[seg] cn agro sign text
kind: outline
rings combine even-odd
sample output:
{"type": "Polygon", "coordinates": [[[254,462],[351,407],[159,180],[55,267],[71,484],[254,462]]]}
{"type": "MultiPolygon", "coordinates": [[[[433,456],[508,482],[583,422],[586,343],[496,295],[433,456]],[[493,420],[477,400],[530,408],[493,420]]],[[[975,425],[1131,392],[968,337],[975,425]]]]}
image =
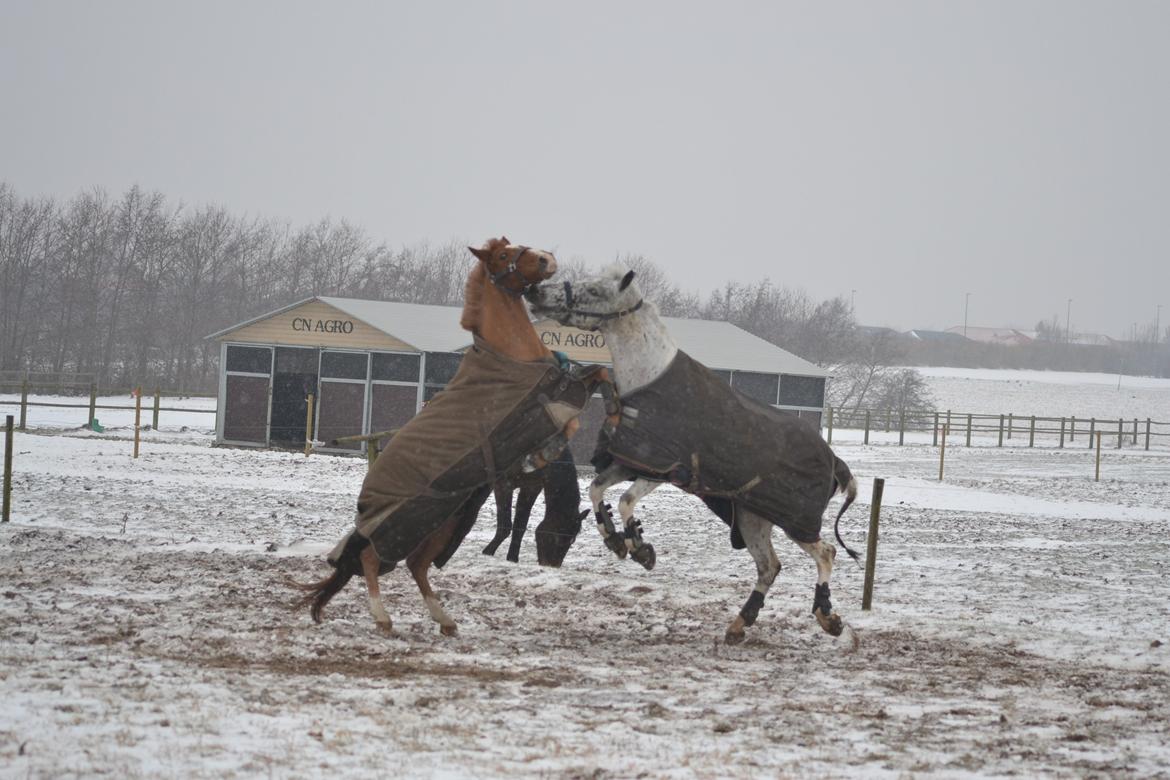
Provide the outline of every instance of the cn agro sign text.
{"type": "Polygon", "coordinates": [[[354,323],[350,320],[326,320],[296,317],[292,321],[292,330],[300,332],[307,332],[349,334],[353,332],[354,323]]]}
{"type": "Polygon", "coordinates": [[[541,340],[546,346],[561,347],[595,348],[602,349],[606,348],[606,341],[603,334],[594,332],[579,332],[543,331],[541,335],[541,340]]]}

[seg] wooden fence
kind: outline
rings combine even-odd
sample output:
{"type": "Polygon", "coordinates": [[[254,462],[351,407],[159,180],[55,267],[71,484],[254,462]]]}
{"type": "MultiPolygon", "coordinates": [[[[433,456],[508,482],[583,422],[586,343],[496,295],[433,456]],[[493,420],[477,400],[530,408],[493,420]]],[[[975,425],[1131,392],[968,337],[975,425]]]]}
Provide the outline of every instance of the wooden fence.
{"type": "Polygon", "coordinates": [[[897,433],[899,446],[905,444],[906,432],[931,433],[933,445],[938,446],[939,433],[946,425],[952,437],[963,436],[966,446],[972,446],[973,439],[994,438],[997,446],[1026,438],[1030,448],[1040,441],[1042,446],[1078,446],[1092,447],[1096,434],[1100,432],[1106,442],[1118,449],[1127,446],[1149,448],[1170,446],[1170,422],[1156,421],[1150,418],[1113,418],[1055,417],[1031,415],[966,413],[949,410],[844,409],[827,407],[825,419],[828,442],[832,443],[834,429],[864,430],[863,443],[870,444],[871,432],[897,433]]]}
{"type": "MultiPolygon", "coordinates": [[[[109,410],[136,411],[139,407],[135,404],[122,405],[97,403],[99,391],[95,382],[88,385],[89,403],[75,403],[30,401],[28,397],[33,386],[26,381],[20,388],[19,415],[19,430],[27,430],[27,411],[31,407],[72,408],[88,410],[88,419],[85,426],[93,429],[97,410],[109,410]]],[[[217,410],[161,406],[163,395],[172,396],[178,394],[166,393],[156,387],[153,394],[152,427],[157,431],[161,412],[179,412],[215,415],[217,410]]],[[[103,390],[105,395],[118,395],[129,394],[133,391],[103,390]]],[[[215,394],[186,394],[182,397],[216,397],[215,394]]]]}

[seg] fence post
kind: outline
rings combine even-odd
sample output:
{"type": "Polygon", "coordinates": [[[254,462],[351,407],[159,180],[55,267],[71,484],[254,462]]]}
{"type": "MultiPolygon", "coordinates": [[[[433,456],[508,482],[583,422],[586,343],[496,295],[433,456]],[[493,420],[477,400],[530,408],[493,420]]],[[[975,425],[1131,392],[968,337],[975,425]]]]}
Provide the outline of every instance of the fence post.
{"type": "Polygon", "coordinates": [[[1070,418],[1069,438],[1069,442],[1071,443],[1075,442],[1075,426],[1076,420],[1075,416],[1070,418]]]}
{"type": "Polygon", "coordinates": [[[1012,439],[1014,418],[1013,413],[1008,413],[1008,429],[1007,438],[1009,441],[1012,439]]]}
{"type": "Polygon", "coordinates": [[[135,459],[139,457],[140,443],[140,428],[141,406],[141,386],[138,386],[135,391],[135,416],[134,433],[133,456],[135,459]]]}
{"type": "Polygon", "coordinates": [[[312,444],[312,430],[314,399],[314,394],[310,393],[307,398],[306,423],[305,446],[304,453],[306,458],[310,455],[312,444]]]}
{"type": "Polygon", "coordinates": [[[1091,418],[1090,423],[1089,436],[1089,440],[1088,445],[1091,449],[1093,446],[1093,441],[1095,433],[1095,418],[1091,418]]]}
{"type": "Polygon", "coordinates": [[[1034,446],[1035,426],[1036,417],[1033,414],[1030,419],[1029,444],[1030,448],[1034,446]]]}
{"type": "Polygon", "coordinates": [[[873,487],[869,531],[866,555],[862,610],[866,611],[871,610],[873,585],[876,563],[876,554],[881,503],[884,487],[884,479],[875,477],[873,487]]]}
{"type": "Polygon", "coordinates": [[[1147,417],[1146,423],[1145,446],[1145,450],[1148,451],[1150,447],[1151,427],[1151,419],[1147,417]]]}
{"type": "Polygon", "coordinates": [[[366,444],[367,452],[368,470],[372,470],[378,455],[377,442],[375,439],[369,439],[366,444]]]}
{"type": "Polygon", "coordinates": [[[968,448],[971,446],[972,424],[972,414],[967,414],[966,439],[966,445],[968,448]]]}
{"type": "Polygon", "coordinates": [[[1121,449],[1124,435],[1124,429],[1123,431],[1124,422],[1122,418],[1119,418],[1118,423],[1118,432],[1116,449],[1121,449]]]}
{"type": "Polygon", "coordinates": [[[27,413],[28,381],[26,376],[22,383],[19,430],[26,431],[27,413]]]}
{"type": "Polygon", "coordinates": [[[1064,448],[1065,440],[1065,419],[1063,416],[1060,421],[1060,439],[1059,446],[1062,450],[1064,448]]]}
{"type": "Polygon", "coordinates": [[[14,415],[6,415],[5,433],[2,510],[0,514],[0,522],[9,522],[11,509],[11,491],[14,430],[14,415]]]}
{"type": "Polygon", "coordinates": [[[891,425],[892,409],[887,409],[886,419],[885,424],[885,432],[890,432],[891,425]]]}
{"type": "Polygon", "coordinates": [[[867,409],[865,413],[865,422],[864,439],[863,443],[867,445],[869,444],[870,422],[870,411],[867,409]]]}
{"type": "Polygon", "coordinates": [[[154,398],[152,425],[153,430],[157,431],[159,427],[159,418],[161,394],[160,389],[156,387],[154,398]]]}
{"type": "MultiPolygon", "coordinates": [[[[899,423],[899,444],[900,446],[904,445],[905,423],[905,408],[904,406],[900,408],[899,423]]],[[[1148,434],[1147,436],[1147,442],[1148,440],[1148,434]]]]}
{"type": "Polygon", "coordinates": [[[96,383],[90,383],[89,411],[87,428],[92,430],[94,421],[96,418],[96,393],[97,395],[96,383]]]}
{"type": "Polygon", "coordinates": [[[932,446],[938,446],[939,422],[939,414],[936,410],[934,413],[934,424],[932,434],[932,446]]]}
{"type": "Polygon", "coordinates": [[[1004,439],[1004,425],[1005,417],[1002,413],[999,419],[998,442],[998,447],[1002,447],[1004,439]]]}
{"type": "Polygon", "coordinates": [[[830,404],[828,408],[827,433],[827,443],[831,445],[832,444],[833,424],[833,408],[830,404]]]}
{"type": "Polygon", "coordinates": [[[1095,477],[1095,481],[1099,481],[1100,471],[1101,442],[1103,433],[1099,431],[1096,434],[1096,458],[1095,477]]]}
{"type": "Polygon", "coordinates": [[[1134,417],[1133,424],[1133,433],[1132,444],[1137,446],[1138,442],[1138,419],[1134,417]]]}
{"type": "Polygon", "coordinates": [[[942,432],[942,436],[940,450],[939,477],[940,483],[943,479],[946,441],[949,430],[949,426],[944,425],[942,432]]]}

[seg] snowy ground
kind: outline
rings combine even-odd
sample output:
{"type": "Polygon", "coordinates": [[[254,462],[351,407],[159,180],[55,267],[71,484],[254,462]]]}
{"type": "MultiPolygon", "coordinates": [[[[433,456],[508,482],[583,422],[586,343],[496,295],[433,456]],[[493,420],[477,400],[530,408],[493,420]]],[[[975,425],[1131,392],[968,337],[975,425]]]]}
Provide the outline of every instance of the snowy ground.
{"type": "Polygon", "coordinates": [[[0,530],[0,777],[166,777],[471,776],[680,777],[981,775],[1170,776],[1170,606],[1164,565],[1170,551],[1170,452],[1106,451],[1101,482],[1094,482],[1087,451],[981,447],[948,451],[948,480],[937,483],[937,448],[838,445],[863,483],[861,499],[842,522],[845,540],[863,551],[871,478],[886,477],[874,611],[861,612],[862,572],[840,557],[833,581],[834,602],[859,642],[830,638],[810,618],[814,566],[794,545],[776,537],[783,569],[746,643],[728,648],[720,638],[755,580],[750,558],[729,548],[725,528],[690,497],[666,488],[645,499],[641,515],[659,556],[654,572],[614,559],[587,527],[559,571],[538,568],[530,537],[519,566],[478,554],[495,524],[486,513],[452,563],[431,579],[460,627],[457,638],[441,638],[404,571],[382,580],[395,635],[377,634],[356,581],[330,604],[320,627],[289,606],[296,596],[284,582],[323,575],[323,554],[348,528],[364,465],[359,459],[212,448],[205,432],[163,429],[135,462],[120,435],[17,435],[14,522],[0,530]]]}
{"type": "Polygon", "coordinates": [[[937,409],[976,414],[1012,414],[1019,416],[1076,417],[1080,420],[1134,418],[1170,422],[1170,379],[1095,373],[1025,370],[968,369],[940,367],[919,367],[935,400],[937,409]]]}

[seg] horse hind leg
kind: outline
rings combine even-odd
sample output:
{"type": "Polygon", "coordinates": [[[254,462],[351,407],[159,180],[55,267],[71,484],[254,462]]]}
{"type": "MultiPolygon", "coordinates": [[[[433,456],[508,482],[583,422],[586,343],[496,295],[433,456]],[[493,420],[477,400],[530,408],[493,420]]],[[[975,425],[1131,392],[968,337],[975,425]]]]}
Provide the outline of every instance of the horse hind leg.
{"type": "Polygon", "coordinates": [[[363,572],[367,585],[370,610],[377,626],[383,633],[388,634],[392,633],[392,622],[382,603],[378,578],[380,566],[380,561],[371,545],[363,549],[360,557],[363,572]]]}
{"type": "Polygon", "coordinates": [[[725,641],[729,644],[741,643],[745,636],[745,628],[753,625],[764,602],[765,597],[781,568],[780,562],[775,552],[772,541],[773,524],[768,521],[749,512],[740,511],[736,525],[740,529],[744,542],[756,565],[757,571],[757,580],[754,588],[739,613],[729,626],[725,634],[725,641]]]}
{"type": "Polygon", "coordinates": [[[818,576],[812,612],[823,629],[832,636],[838,636],[842,633],[844,625],[841,619],[833,610],[830,598],[829,582],[837,549],[831,544],[818,539],[815,543],[797,542],[816,562],[818,576]]]}
{"type": "Polygon", "coordinates": [[[453,517],[430,535],[407,558],[407,565],[418,586],[420,592],[433,620],[439,624],[441,633],[446,636],[454,636],[457,632],[456,622],[446,613],[429,583],[428,574],[430,566],[446,547],[456,527],[457,518],[453,517]]]}

